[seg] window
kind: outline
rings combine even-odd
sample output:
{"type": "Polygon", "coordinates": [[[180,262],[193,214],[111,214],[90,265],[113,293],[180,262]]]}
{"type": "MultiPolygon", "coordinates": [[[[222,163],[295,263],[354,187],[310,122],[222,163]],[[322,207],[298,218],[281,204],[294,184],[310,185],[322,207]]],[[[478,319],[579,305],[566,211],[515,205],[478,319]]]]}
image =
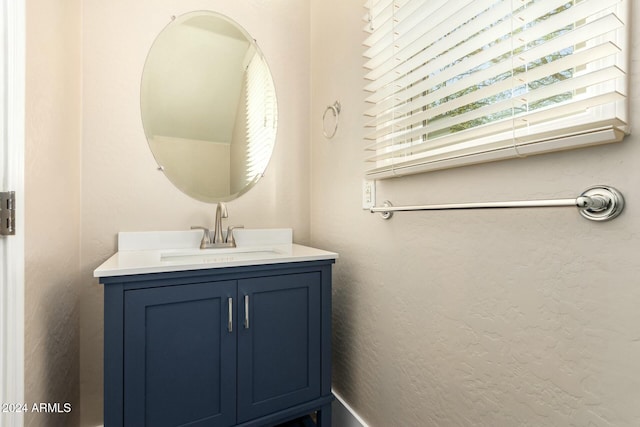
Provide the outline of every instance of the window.
{"type": "Polygon", "coordinates": [[[367,117],[366,146],[369,178],[383,178],[610,142],[620,141],[628,130],[626,93],[627,89],[627,30],[628,0],[387,0],[367,0],[365,53],[367,117]]]}

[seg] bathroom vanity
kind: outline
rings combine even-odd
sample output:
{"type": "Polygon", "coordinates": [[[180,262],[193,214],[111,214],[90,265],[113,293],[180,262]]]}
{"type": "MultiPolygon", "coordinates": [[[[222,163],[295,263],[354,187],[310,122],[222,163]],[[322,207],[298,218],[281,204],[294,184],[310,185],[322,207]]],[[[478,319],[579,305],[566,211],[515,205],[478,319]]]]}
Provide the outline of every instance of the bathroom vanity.
{"type": "Polygon", "coordinates": [[[202,232],[120,233],[119,252],[93,272],[104,286],[104,414],[106,427],[119,426],[272,426],[315,412],[318,426],[329,427],[331,423],[331,267],[338,254],[291,243],[291,230],[246,230],[237,230],[238,248],[204,251],[197,248],[202,232]]]}

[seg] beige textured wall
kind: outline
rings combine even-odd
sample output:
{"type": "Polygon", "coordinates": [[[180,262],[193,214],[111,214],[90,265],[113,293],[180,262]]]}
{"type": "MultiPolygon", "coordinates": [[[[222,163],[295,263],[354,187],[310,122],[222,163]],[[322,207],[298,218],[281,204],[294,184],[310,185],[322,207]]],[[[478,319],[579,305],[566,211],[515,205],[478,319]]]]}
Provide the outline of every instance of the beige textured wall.
{"type": "Polygon", "coordinates": [[[309,46],[309,2],[194,0],[148,0],[124,1],[83,0],[83,157],[82,180],[82,245],[81,276],[83,291],[81,298],[81,371],[82,425],[90,426],[102,423],[102,341],[103,337],[102,288],[92,276],[92,270],[116,251],[116,235],[117,231],[186,229],[193,225],[213,225],[214,206],[198,202],[180,194],[158,170],[144,136],[139,109],[140,78],[147,51],[155,37],[172,16],[203,8],[225,14],[241,24],[254,37],[268,60],[275,83],[279,108],[279,127],[274,154],[265,176],[251,191],[228,204],[230,223],[254,227],[293,227],[295,241],[309,243],[309,179],[310,159],[309,136],[310,61],[309,46]]]}
{"type": "Polygon", "coordinates": [[[30,405],[34,403],[71,403],[73,412],[66,414],[26,413],[25,426],[76,426],[80,418],[79,387],[79,297],[81,284],[79,279],[80,257],[80,183],[81,100],[80,55],[81,41],[81,13],[80,0],[56,1],[44,1],[27,0],[26,5],[26,117],[25,280],[25,401],[30,405]]]}
{"type": "MultiPolygon", "coordinates": [[[[390,198],[396,205],[538,198],[573,197],[590,185],[605,183],[618,187],[627,199],[626,212],[610,223],[586,222],[574,209],[400,213],[387,222],[361,209],[363,95],[362,90],[362,2],[328,0],[312,3],[312,183],[311,244],[341,253],[334,274],[334,387],[371,426],[631,426],[640,425],[640,304],[640,214],[637,207],[640,199],[640,134],[631,135],[623,143],[414,176],[378,183],[378,202],[390,198]],[[325,107],[337,99],[343,102],[340,127],[334,140],[323,139],[320,119],[325,107]]],[[[640,76],[638,72],[640,28],[634,26],[630,116],[637,120],[640,103],[640,76]]],[[[633,8],[633,22],[640,20],[640,8],[633,8]]]]}

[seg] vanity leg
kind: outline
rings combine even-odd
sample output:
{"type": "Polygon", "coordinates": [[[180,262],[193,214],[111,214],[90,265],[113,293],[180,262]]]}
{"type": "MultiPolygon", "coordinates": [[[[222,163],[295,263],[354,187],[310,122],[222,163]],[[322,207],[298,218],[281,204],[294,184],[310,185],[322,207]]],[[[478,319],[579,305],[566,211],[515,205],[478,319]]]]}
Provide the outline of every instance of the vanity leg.
{"type": "Polygon", "coordinates": [[[317,411],[316,415],[317,417],[316,423],[317,427],[331,427],[332,416],[331,407],[331,403],[321,406],[321,409],[317,411]]]}

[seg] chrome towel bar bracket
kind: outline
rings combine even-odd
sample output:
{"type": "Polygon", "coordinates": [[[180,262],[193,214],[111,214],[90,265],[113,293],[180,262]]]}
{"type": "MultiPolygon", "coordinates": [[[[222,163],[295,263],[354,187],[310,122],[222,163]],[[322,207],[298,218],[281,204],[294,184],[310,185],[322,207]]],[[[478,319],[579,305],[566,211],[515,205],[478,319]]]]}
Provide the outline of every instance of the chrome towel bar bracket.
{"type": "Polygon", "coordinates": [[[576,198],[570,199],[559,199],[499,202],[484,202],[449,204],[414,206],[393,206],[390,201],[385,201],[383,206],[370,208],[370,213],[380,213],[383,219],[390,219],[394,212],[409,211],[449,210],[468,209],[493,209],[516,208],[559,207],[577,207],[584,218],[595,221],[606,221],[617,217],[622,211],[624,207],[624,198],[618,190],[610,186],[598,185],[589,188],[576,198]]]}

